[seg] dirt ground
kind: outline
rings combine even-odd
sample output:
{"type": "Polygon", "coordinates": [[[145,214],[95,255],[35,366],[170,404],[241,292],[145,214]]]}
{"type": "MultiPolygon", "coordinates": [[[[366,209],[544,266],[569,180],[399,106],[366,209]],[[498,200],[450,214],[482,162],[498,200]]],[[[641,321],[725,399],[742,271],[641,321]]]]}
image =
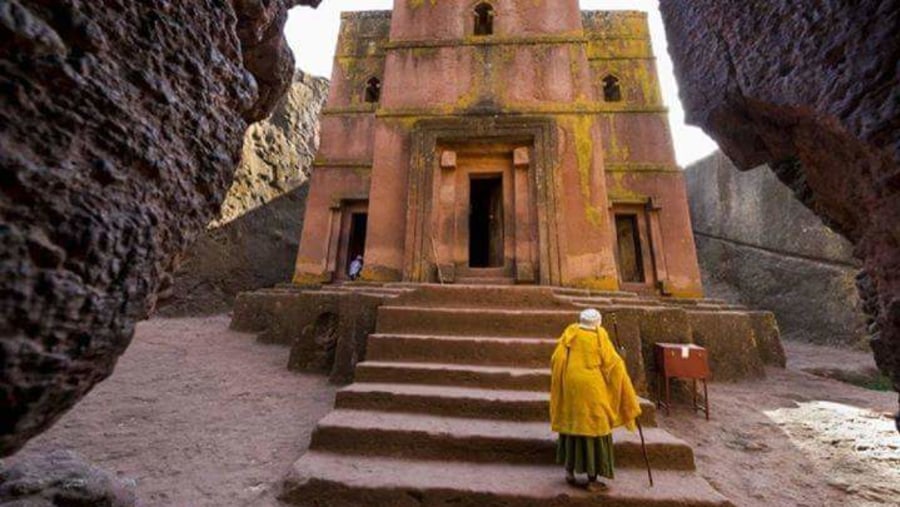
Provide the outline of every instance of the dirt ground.
{"type": "Polygon", "coordinates": [[[857,372],[875,366],[870,355],[857,351],[787,342],[788,370],[769,368],[764,381],[729,384],[710,385],[712,421],[708,422],[684,409],[660,417],[661,425],[693,445],[700,473],[717,489],[740,506],[851,506],[900,505],[900,436],[896,432],[891,414],[897,407],[897,393],[872,391],[834,380],[813,375],[800,370],[829,371],[843,368],[857,372]]]}
{"type": "Polygon", "coordinates": [[[140,506],[227,506],[256,504],[267,495],[267,490],[305,450],[315,423],[333,407],[334,388],[321,376],[295,374],[287,370],[288,348],[256,344],[253,336],[228,330],[229,319],[226,315],[203,318],[156,319],[139,324],[132,346],[120,359],[114,373],[47,432],[30,442],[22,453],[47,451],[58,448],[72,449],[104,469],[135,479],[140,506]]]}
{"type": "MultiPolygon", "coordinates": [[[[305,449],[316,421],[331,409],[335,390],[322,377],[296,374],[286,371],[287,348],[257,344],[250,335],[229,331],[226,315],[205,318],[157,319],[140,324],[133,344],[121,359],[113,376],[104,382],[49,431],[28,444],[23,453],[70,448],[102,467],[136,480],[140,506],[222,506],[271,504],[270,489],[305,449]]],[[[896,407],[896,394],[871,391],[793,369],[815,370],[850,364],[854,370],[870,366],[870,355],[852,351],[788,344],[789,370],[770,369],[766,381],[711,385],[712,417],[710,423],[682,408],[659,418],[663,426],[694,445],[701,474],[739,506],[838,506],[900,505],[900,439],[886,414],[896,407]]]]}

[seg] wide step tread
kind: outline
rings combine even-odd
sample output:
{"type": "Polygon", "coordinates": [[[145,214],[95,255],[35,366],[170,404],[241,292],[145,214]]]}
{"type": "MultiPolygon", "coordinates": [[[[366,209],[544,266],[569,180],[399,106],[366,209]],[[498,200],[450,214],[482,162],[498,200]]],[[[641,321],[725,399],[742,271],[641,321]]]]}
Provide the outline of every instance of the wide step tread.
{"type": "MultiPolygon", "coordinates": [[[[548,392],[481,389],[411,384],[354,383],[336,392],[335,407],[339,409],[368,410],[425,414],[482,419],[494,419],[528,421],[547,421],[549,417],[549,396],[548,392]]],[[[644,426],[656,426],[656,414],[654,405],[647,400],[641,399],[642,414],[641,421],[644,426]]]]}
{"type": "Polygon", "coordinates": [[[339,455],[319,452],[309,452],[295,463],[285,482],[279,499],[291,505],[304,506],[381,506],[452,505],[462,507],[501,505],[512,507],[533,507],[555,505],[587,506],[594,505],[629,507],[672,507],[676,506],[725,507],[733,505],[695,473],[657,470],[654,474],[655,487],[650,487],[644,469],[619,469],[609,491],[601,496],[567,486],[563,479],[562,469],[557,466],[513,465],[501,463],[482,464],[476,463],[400,459],[380,457],[339,455]]]}
{"type": "Polygon", "coordinates": [[[471,336],[531,336],[544,338],[557,337],[566,326],[577,321],[578,313],[577,309],[561,310],[491,308],[430,307],[420,306],[388,306],[378,307],[377,333],[466,335],[471,336]]]}
{"type": "MultiPolygon", "coordinates": [[[[440,459],[477,462],[499,462],[533,464],[554,462],[557,437],[546,422],[505,421],[392,413],[372,411],[336,410],[321,420],[312,438],[311,449],[352,454],[370,454],[419,459],[440,459]]],[[[657,469],[694,470],[693,450],[685,442],[658,428],[646,428],[644,432],[649,458],[657,469]]],[[[619,429],[613,433],[616,465],[620,467],[643,467],[644,463],[640,439],[638,434],[619,429]]]]}
{"type": "Polygon", "coordinates": [[[365,361],[357,365],[355,376],[356,382],[395,383],[405,383],[431,385],[445,385],[490,389],[548,391],[550,386],[550,368],[521,368],[509,366],[487,366],[441,363],[376,361],[365,361]]]}
{"type": "Polygon", "coordinates": [[[449,363],[484,365],[500,365],[526,367],[547,367],[556,344],[556,339],[461,336],[438,336],[403,334],[374,334],[369,336],[367,347],[367,358],[372,360],[387,361],[449,363]]]}

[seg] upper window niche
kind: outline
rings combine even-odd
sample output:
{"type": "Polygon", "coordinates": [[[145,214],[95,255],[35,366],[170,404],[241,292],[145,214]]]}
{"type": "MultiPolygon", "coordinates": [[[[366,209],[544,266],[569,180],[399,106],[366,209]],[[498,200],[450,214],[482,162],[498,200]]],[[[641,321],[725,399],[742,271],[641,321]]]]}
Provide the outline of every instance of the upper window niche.
{"type": "Polygon", "coordinates": [[[484,2],[477,5],[474,10],[474,36],[485,36],[492,35],[493,33],[494,8],[488,3],[484,2]]]}
{"type": "Polygon", "coordinates": [[[622,100],[622,96],[620,84],[618,78],[612,75],[607,75],[603,80],[603,90],[604,100],[607,102],[618,102],[622,100]]]}
{"type": "Polygon", "coordinates": [[[381,89],[381,83],[379,79],[374,76],[367,81],[365,90],[365,94],[364,99],[366,103],[377,103],[380,101],[381,89]]]}

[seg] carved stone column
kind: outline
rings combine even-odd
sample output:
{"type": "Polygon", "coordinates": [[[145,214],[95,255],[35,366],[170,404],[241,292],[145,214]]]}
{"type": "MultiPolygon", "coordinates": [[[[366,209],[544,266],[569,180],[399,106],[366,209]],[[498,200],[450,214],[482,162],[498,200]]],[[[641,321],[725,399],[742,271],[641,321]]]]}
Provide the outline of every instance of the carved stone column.
{"type": "Polygon", "coordinates": [[[434,208],[436,231],[427,242],[434,242],[431,246],[432,256],[438,256],[435,260],[438,281],[444,283],[451,283],[455,281],[454,245],[456,217],[455,213],[456,197],[456,186],[457,152],[450,150],[444,150],[440,157],[440,173],[437,179],[437,195],[434,200],[437,204],[434,208]]]}
{"type": "Polygon", "coordinates": [[[515,253],[515,275],[517,283],[535,283],[535,268],[532,254],[534,243],[531,220],[531,210],[532,202],[529,190],[530,151],[529,147],[520,147],[513,150],[514,173],[514,209],[515,253]]]}
{"type": "Polygon", "coordinates": [[[330,208],[329,227],[329,237],[326,267],[324,275],[328,282],[335,280],[335,274],[337,269],[339,242],[341,235],[342,210],[340,202],[332,204],[330,208]]]}
{"type": "Polygon", "coordinates": [[[655,204],[652,198],[648,200],[645,208],[650,236],[650,249],[654,268],[657,287],[660,291],[661,295],[669,295],[670,291],[667,266],[663,238],[660,221],[660,212],[661,208],[655,204]]]}

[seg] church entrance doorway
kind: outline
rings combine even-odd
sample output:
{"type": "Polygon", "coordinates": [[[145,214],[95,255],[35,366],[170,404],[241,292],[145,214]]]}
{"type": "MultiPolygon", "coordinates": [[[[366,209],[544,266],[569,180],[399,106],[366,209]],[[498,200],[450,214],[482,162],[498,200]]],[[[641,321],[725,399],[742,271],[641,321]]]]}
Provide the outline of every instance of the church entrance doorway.
{"type": "Polygon", "coordinates": [[[359,212],[357,213],[352,213],[350,217],[350,227],[347,254],[345,261],[344,272],[348,274],[350,267],[350,263],[358,256],[364,257],[368,214],[359,212]]]}
{"type": "Polygon", "coordinates": [[[504,244],[505,240],[504,225],[503,174],[479,174],[472,176],[470,180],[469,231],[469,268],[489,268],[504,267],[504,244]]]}

